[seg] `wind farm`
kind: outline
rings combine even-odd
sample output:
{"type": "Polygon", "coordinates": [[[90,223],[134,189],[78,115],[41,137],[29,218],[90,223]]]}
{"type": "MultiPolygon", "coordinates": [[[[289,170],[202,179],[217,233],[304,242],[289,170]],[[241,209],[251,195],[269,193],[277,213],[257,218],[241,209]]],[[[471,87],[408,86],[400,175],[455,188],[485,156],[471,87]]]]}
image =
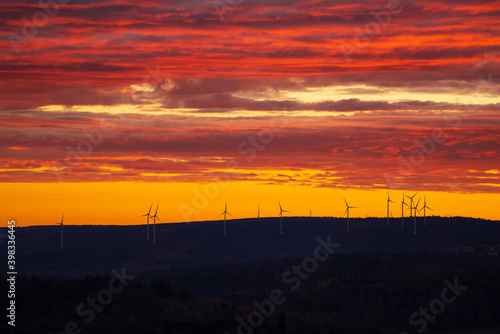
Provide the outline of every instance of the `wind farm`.
{"type": "MultiPolygon", "coordinates": [[[[404,217],[413,218],[413,234],[417,235],[417,213],[423,212],[423,227],[426,226],[427,215],[426,210],[435,211],[427,205],[426,195],[423,196],[423,206],[419,207],[421,197],[414,203],[414,199],[418,192],[411,196],[406,196],[403,192],[401,206],[401,228],[404,228],[404,217]],[[407,197],[410,201],[409,205],[404,201],[407,197]],[[405,216],[405,206],[408,210],[408,214],[405,216]]],[[[153,221],[153,244],[157,243],[156,228],[156,220],[162,222],[158,216],[159,204],[158,202],[153,215],[153,203],[151,203],[148,211],[139,217],[146,217],[146,241],[149,241],[149,223],[151,218],[153,221]]],[[[228,212],[228,204],[226,200],[224,207],[224,211],[218,216],[223,218],[223,236],[227,237],[227,224],[237,221],[245,220],[245,218],[235,219],[232,214],[228,212]],[[228,220],[228,216],[233,219],[228,220]]],[[[345,205],[345,209],[342,216],[345,217],[346,227],[346,232],[350,232],[350,222],[353,218],[350,210],[360,208],[349,205],[344,196],[343,200],[345,205]]],[[[290,211],[284,209],[278,200],[279,214],[278,213],[279,222],[279,234],[283,236],[283,219],[296,219],[299,217],[285,217],[283,213],[290,213],[290,211]]],[[[387,193],[386,206],[386,224],[390,225],[389,209],[390,204],[395,202],[391,200],[389,193],[387,193]]],[[[61,239],[60,248],[63,249],[63,241],[64,237],[63,233],[64,219],[64,214],[61,220],[57,225],[61,226],[61,239]]],[[[331,219],[333,225],[339,218],[339,216],[332,215],[330,216],[318,216],[317,219],[331,219]]],[[[257,221],[262,219],[267,220],[272,219],[272,217],[261,217],[260,204],[257,207],[257,221]]],[[[314,210],[306,209],[309,213],[308,217],[313,218],[312,214],[314,210]]],[[[358,220],[364,218],[357,218],[358,220]]]]}
{"type": "MultiPolygon", "coordinates": [[[[401,211],[401,228],[404,228],[405,208],[409,210],[407,217],[413,220],[413,234],[416,235],[417,231],[417,215],[419,212],[423,212],[423,226],[425,227],[427,215],[426,214],[426,210],[428,209],[434,212],[434,210],[427,206],[426,196],[424,194],[424,202],[422,207],[419,207],[421,197],[414,203],[414,199],[418,192],[411,196],[406,195],[402,192],[401,211]],[[410,199],[410,204],[405,203],[405,198],[410,199]]],[[[151,204],[147,213],[140,216],[147,218],[146,226],[147,236],[146,240],[149,240],[149,218],[153,219],[153,243],[156,243],[156,219],[160,220],[157,215],[159,204],[158,202],[154,215],[151,215],[151,212],[153,204],[151,204]]],[[[234,219],[228,221],[230,222],[235,220],[232,214],[228,212],[228,202],[225,200],[224,211],[218,215],[223,218],[223,236],[227,237],[227,230],[228,216],[234,219]]],[[[346,227],[346,232],[349,232],[350,228],[349,222],[352,217],[350,210],[359,208],[360,207],[350,206],[344,196],[343,199],[346,208],[342,216],[345,217],[346,227]]],[[[283,225],[284,213],[290,213],[290,211],[283,209],[280,201],[278,201],[279,213],[278,212],[279,224],[279,234],[283,235],[283,225]]],[[[386,206],[386,225],[390,225],[390,203],[396,204],[390,197],[391,194],[387,193],[386,206]]],[[[261,217],[260,203],[257,206],[257,219],[271,217],[261,217]]],[[[313,209],[306,209],[309,213],[308,217],[312,218],[313,209]]],[[[322,218],[332,217],[333,219],[337,219],[335,215],[323,216],[322,218]]]]}
{"type": "MultiPolygon", "coordinates": [[[[428,216],[426,210],[436,212],[427,205],[426,194],[415,199],[419,192],[415,192],[412,196],[406,195],[402,192],[401,197],[401,202],[400,206],[401,212],[401,228],[404,229],[404,221],[405,217],[413,221],[413,227],[412,231],[414,236],[417,236],[418,224],[418,214],[423,213],[421,216],[423,224],[421,228],[425,228],[428,216]],[[409,204],[405,202],[405,198],[409,199],[409,204]],[[419,205],[423,197],[423,205],[419,205]],[[409,212],[405,215],[405,209],[409,212]]],[[[223,218],[223,236],[227,237],[227,225],[234,222],[253,218],[246,218],[234,219],[233,215],[228,212],[228,202],[225,200],[224,211],[218,215],[223,218]],[[228,220],[228,216],[232,218],[228,220]]],[[[152,203],[146,214],[141,215],[141,217],[146,217],[147,221],[146,225],[147,237],[148,235],[149,218],[153,219],[153,243],[156,243],[156,219],[160,220],[157,215],[159,204],[158,202],[154,215],[151,215],[152,203]]],[[[360,207],[349,205],[345,197],[342,197],[345,205],[342,217],[345,217],[346,231],[348,234],[351,229],[349,221],[353,219],[350,209],[359,209],[360,207]]],[[[285,217],[283,213],[290,213],[291,211],[285,210],[282,206],[280,201],[278,201],[279,234],[283,236],[283,221],[287,219],[296,219],[301,216],[295,216],[285,217]]],[[[395,204],[391,199],[388,191],[386,200],[385,213],[386,225],[391,225],[390,203],[395,204]]],[[[272,216],[265,217],[261,217],[261,207],[259,203],[257,206],[257,221],[262,220],[272,220],[272,216]]],[[[333,223],[339,219],[339,216],[331,215],[326,216],[319,216],[316,218],[327,219],[331,219],[333,223]]],[[[306,209],[310,214],[306,217],[313,218],[313,209],[306,209]]],[[[369,220],[374,218],[356,218],[359,219],[367,219],[369,220]]],[[[394,220],[395,225],[399,224],[394,220]]]]}
{"type": "Polygon", "coordinates": [[[0,216],[0,246],[3,256],[0,285],[6,293],[0,333],[99,334],[500,334],[500,77],[500,0],[272,1],[215,0],[169,1],[114,1],[10,0],[0,2],[2,32],[0,59],[0,216]]]}
{"type": "MultiPolygon", "coordinates": [[[[427,196],[424,195],[415,200],[418,191],[411,196],[401,194],[402,199],[400,204],[401,212],[401,228],[405,229],[404,222],[405,217],[413,220],[413,235],[416,236],[418,228],[418,216],[421,212],[422,224],[422,228],[426,228],[426,222],[429,218],[426,210],[435,211],[427,205],[427,196]],[[405,202],[405,198],[410,200],[409,204],[405,202]],[[423,205],[419,205],[423,197],[423,205]],[[408,211],[405,215],[405,209],[408,211]]],[[[351,209],[357,209],[361,207],[349,205],[345,197],[343,197],[344,209],[342,216],[328,215],[314,217],[322,220],[329,219],[334,225],[344,216],[346,227],[345,232],[350,233],[353,217],[351,213],[351,209]]],[[[157,244],[157,221],[162,222],[158,215],[159,203],[157,203],[154,213],[152,213],[153,203],[151,203],[148,211],[139,217],[146,217],[146,222],[145,226],[146,232],[146,241],[149,241],[149,224],[151,218],[153,221],[153,244],[157,244]]],[[[224,211],[218,215],[223,218],[223,236],[227,237],[227,225],[238,221],[251,219],[253,218],[245,218],[235,219],[233,215],[228,211],[228,202],[226,201],[224,205],[224,211]]],[[[301,217],[299,216],[293,216],[285,217],[284,213],[292,212],[284,209],[279,200],[278,202],[279,214],[278,212],[279,234],[283,236],[283,226],[284,220],[293,220],[301,217]]],[[[396,204],[390,197],[390,193],[387,193],[385,212],[386,225],[391,225],[390,210],[390,204],[396,204]]],[[[261,207],[259,203],[257,206],[257,216],[256,221],[266,220],[267,221],[272,220],[272,216],[261,217],[261,207]]],[[[57,225],[61,226],[61,239],[60,248],[63,249],[63,241],[64,237],[63,233],[64,219],[64,214],[61,220],[57,225]]],[[[308,215],[303,217],[313,218],[313,209],[307,209],[308,215]]],[[[363,218],[359,217],[355,220],[367,220],[367,226],[372,218],[363,218]]],[[[395,225],[399,224],[394,220],[395,225]]],[[[336,211],[332,209],[332,214],[336,211]]]]}

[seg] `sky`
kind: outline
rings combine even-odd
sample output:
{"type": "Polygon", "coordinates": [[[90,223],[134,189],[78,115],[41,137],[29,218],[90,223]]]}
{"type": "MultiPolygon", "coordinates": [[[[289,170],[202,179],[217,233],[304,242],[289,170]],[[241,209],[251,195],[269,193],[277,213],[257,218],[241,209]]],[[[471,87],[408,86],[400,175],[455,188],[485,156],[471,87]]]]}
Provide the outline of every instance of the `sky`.
{"type": "Polygon", "coordinates": [[[307,214],[341,217],[345,209],[343,197],[354,207],[350,216],[385,216],[387,195],[395,202],[389,210],[392,217],[400,216],[403,195],[416,195],[439,215],[500,219],[500,113],[500,1],[474,0],[330,1],[326,0],[96,1],[81,0],[7,1],[0,3],[0,212],[3,220],[15,218],[20,226],[53,224],[65,213],[67,224],[143,224],[142,214],[158,203],[161,222],[183,222],[218,219],[228,200],[228,210],[235,218],[256,217],[258,205],[262,216],[278,216],[278,200],[294,217],[307,214]]]}

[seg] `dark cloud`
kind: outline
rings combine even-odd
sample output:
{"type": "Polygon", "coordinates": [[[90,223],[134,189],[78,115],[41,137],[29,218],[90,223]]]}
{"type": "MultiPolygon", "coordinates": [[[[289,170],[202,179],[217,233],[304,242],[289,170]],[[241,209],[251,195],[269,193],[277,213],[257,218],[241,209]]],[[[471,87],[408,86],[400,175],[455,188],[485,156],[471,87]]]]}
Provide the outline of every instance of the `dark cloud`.
{"type": "MultiPolygon", "coordinates": [[[[483,183],[484,171],[498,166],[498,102],[487,105],[461,103],[451,98],[446,102],[398,99],[395,103],[384,98],[385,94],[399,92],[416,94],[471,97],[481,85],[481,79],[500,72],[497,25],[500,12],[491,2],[467,0],[401,1],[403,11],[391,14],[390,22],[374,34],[362,36],[368,24],[377,25],[373,12],[385,11],[388,1],[333,1],[265,0],[247,1],[218,13],[211,0],[175,1],[119,1],[71,0],[29,38],[16,44],[17,52],[9,40],[15,34],[22,37],[24,21],[42,10],[35,0],[21,2],[8,0],[0,5],[1,48],[0,63],[0,181],[54,182],[53,163],[61,164],[67,179],[75,182],[120,180],[190,182],[208,181],[210,171],[222,169],[228,161],[237,161],[241,169],[230,174],[233,179],[269,183],[322,184],[326,187],[375,188],[385,183],[384,172],[397,172],[400,156],[406,157],[419,145],[414,141],[431,138],[433,129],[444,129],[448,138],[405,182],[414,187],[431,187],[435,190],[489,192],[498,191],[483,183]],[[80,163],[72,167],[64,166],[68,147],[76,150],[89,133],[99,128],[101,119],[114,126],[80,163]],[[270,114],[278,115],[284,126],[274,133],[272,141],[251,162],[238,146],[269,127],[270,114]],[[356,94],[357,98],[329,97],[323,100],[283,98],[291,91],[314,95],[316,89],[332,86],[342,93],[356,94]],[[454,110],[464,110],[466,117],[456,129],[442,115],[453,115],[454,110]],[[122,115],[108,114],[106,106],[131,105],[122,115]],[[297,175],[266,175],[265,170],[295,170],[297,175]],[[67,106],[66,110],[50,111],[49,105],[67,106]],[[347,62],[344,48],[356,48],[347,62]],[[366,94],[377,94],[381,97],[375,101],[365,98],[366,94]],[[152,90],[142,91],[132,88],[145,84],[152,90]],[[69,106],[79,106],[79,113],[69,106]]],[[[500,85],[492,77],[492,86],[481,95],[498,97],[500,85]]]]}

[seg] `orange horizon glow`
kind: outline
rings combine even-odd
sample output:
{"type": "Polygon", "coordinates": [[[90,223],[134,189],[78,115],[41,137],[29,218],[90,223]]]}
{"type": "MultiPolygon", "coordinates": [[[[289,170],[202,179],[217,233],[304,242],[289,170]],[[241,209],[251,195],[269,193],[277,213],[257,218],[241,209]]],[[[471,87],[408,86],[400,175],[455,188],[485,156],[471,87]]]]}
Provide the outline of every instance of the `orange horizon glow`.
{"type": "MultiPolygon", "coordinates": [[[[176,223],[219,220],[227,199],[229,213],[233,214],[233,219],[256,218],[259,205],[261,217],[277,217],[279,212],[278,201],[280,201],[284,209],[292,211],[285,216],[309,216],[309,209],[314,210],[313,216],[334,217],[343,217],[345,209],[344,196],[350,205],[360,207],[350,211],[351,217],[386,217],[387,190],[342,190],[275,185],[256,185],[245,182],[228,183],[224,188],[206,184],[181,183],[177,184],[117,182],[119,183],[81,183],[45,184],[5,183],[0,198],[4,221],[14,218],[19,226],[54,225],[64,213],[66,225],[146,225],[146,218],[140,216],[148,211],[149,207],[153,203],[153,212],[159,202],[158,215],[163,223],[176,223]],[[182,216],[186,209],[193,210],[189,216],[182,216]],[[206,203],[200,200],[199,194],[205,194],[206,203]],[[206,190],[215,192],[209,194],[212,198],[206,195],[206,190]],[[16,212],[17,214],[6,216],[7,212],[16,212]]],[[[446,193],[425,191],[418,194],[415,199],[426,197],[427,203],[434,211],[427,211],[426,216],[461,216],[496,220],[500,220],[500,214],[496,208],[500,195],[446,193]]],[[[401,209],[402,191],[389,191],[390,197],[396,203],[389,206],[393,219],[401,219],[401,209]]],[[[418,190],[407,190],[405,194],[412,195],[418,190]]],[[[404,216],[409,217],[409,211],[405,208],[404,216]]]]}

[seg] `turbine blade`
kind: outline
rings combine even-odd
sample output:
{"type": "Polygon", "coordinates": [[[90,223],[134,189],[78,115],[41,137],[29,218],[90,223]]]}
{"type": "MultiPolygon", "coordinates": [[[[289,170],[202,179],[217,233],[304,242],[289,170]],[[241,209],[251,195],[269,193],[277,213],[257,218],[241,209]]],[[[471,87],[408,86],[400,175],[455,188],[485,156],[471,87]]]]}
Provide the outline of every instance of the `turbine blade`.
{"type": "Polygon", "coordinates": [[[150,208],[148,212],[148,214],[150,214],[152,207],[153,203],[151,203],[150,208]]]}
{"type": "Polygon", "coordinates": [[[348,211],[348,208],[347,208],[344,213],[343,216],[345,216],[348,211]]]}
{"type": "Polygon", "coordinates": [[[349,207],[347,202],[345,198],[343,197],[345,203],[347,207],[349,207]]]}
{"type": "Polygon", "coordinates": [[[157,207],[155,213],[155,217],[157,214],[159,204],[158,202],[157,207]]]}
{"type": "Polygon", "coordinates": [[[230,213],[226,212],[229,216],[233,217],[230,213]]]}

